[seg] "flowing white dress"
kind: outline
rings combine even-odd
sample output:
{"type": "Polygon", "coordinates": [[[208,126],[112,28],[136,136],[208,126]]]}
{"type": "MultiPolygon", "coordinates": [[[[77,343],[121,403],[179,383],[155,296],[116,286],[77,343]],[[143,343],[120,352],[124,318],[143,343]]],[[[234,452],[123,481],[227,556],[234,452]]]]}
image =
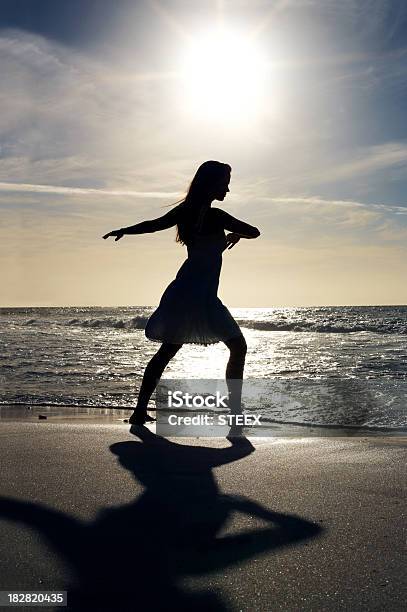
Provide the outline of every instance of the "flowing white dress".
{"type": "Polygon", "coordinates": [[[208,345],[240,336],[242,332],[229,311],[217,296],[219,280],[222,263],[222,254],[227,246],[226,238],[223,228],[216,232],[206,235],[196,235],[194,242],[187,246],[188,257],[179,270],[175,278],[166,289],[157,308],[148,320],[145,330],[146,337],[151,340],[179,344],[190,343],[208,345]]]}

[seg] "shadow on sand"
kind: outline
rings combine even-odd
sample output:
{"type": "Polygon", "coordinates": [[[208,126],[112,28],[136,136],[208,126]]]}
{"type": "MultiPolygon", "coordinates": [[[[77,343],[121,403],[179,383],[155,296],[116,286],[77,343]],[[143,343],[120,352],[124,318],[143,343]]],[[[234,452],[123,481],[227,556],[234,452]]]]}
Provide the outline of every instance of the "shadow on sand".
{"type": "Polygon", "coordinates": [[[136,426],[131,430],[140,440],[115,443],[109,449],[146,489],[133,503],[101,510],[94,522],[84,522],[39,504],[0,497],[0,516],[35,528],[44,536],[47,542],[72,568],[72,585],[54,585],[68,591],[68,610],[76,611],[101,610],[123,611],[138,610],[203,610],[224,611],[228,608],[217,592],[188,590],[181,585],[182,578],[217,571],[258,555],[317,536],[322,531],[319,526],[297,516],[274,512],[246,498],[223,495],[220,491],[211,469],[244,458],[255,449],[245,437],[231,438],[231,445],[221,448],[190,446],[159,438],[145,427],[136,426]],[[232,535],[217,536],[234,512],[262,519],[269,525],[232,535]]]}

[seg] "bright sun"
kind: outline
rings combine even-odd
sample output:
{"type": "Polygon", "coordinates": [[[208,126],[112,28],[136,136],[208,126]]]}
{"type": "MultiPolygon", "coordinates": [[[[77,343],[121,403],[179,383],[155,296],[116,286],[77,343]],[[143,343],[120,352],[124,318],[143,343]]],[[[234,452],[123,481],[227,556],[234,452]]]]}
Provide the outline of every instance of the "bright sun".
{"type": "Polygon", "coordinates": [[[194,114],[213,119],[217,118],[221,120],[239,120],[255,118],[261,109],[263,97],[262,93],[265,77],[265,62],[260,52],[249,38],[222,29],[218,29],[195,38],[185,50],[183,55],[181,68],[183,75],[184,86],[182,96],[186,110],[194,114]]]}

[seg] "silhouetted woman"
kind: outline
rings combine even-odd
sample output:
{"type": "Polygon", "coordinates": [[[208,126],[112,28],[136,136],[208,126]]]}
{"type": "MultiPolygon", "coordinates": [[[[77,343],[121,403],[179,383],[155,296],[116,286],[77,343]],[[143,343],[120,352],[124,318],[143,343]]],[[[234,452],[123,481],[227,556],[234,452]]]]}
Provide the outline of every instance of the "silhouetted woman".
{"type": "Polygon", "coordinates": [[[142,424],[156,420],[147,414],[148,402],[165,368],[185,342],[206,345],[223,341],[230,350],[230,355],[226,370],[226,376],[229,392],[229,406],[240,407],[242,379],[247,346],[239,326],[217,295],[223,250],[232,248],[241,238],[257,238],[260,234],[259,229],[237,219],[220,209],[210,206],[214,200],[223,201],[229,189],[231,170],[229,165],[215,161],[207,161],[198,168],[184,200],[162,217],[110,232],[102,238],[114,236],[116,241],[126,234],[141,234],[155,232],[177,225],[177,242],[187,246],[188,257],[179,270],[175,278],[165,290],[158,307],[148,320],[145,330],[146,338],[163,343],[147,365],[143,378],[136,408],[130,419],[130,423],[142,424]],[[231,232],[225,236],[225,229],[231,232]]]}

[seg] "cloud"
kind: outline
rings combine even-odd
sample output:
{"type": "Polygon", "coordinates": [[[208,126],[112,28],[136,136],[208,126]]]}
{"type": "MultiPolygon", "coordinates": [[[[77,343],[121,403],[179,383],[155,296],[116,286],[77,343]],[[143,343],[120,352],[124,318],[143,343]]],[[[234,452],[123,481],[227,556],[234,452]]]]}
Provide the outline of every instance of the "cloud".
{"type": "Polygon", "coordinates": [[[2,77],[0,84],[0,100],[3,108],[0,117],[0,181],[51,185],[104,188],[134,191],[173,191],[164,183],[174,177],[162,176],[162,170],[170,167],[163,151],[169,149],[167,159],[179,159],[178,172],[185,162],[186,154],[173,146],[172,126],[162,108],[162,100],[168,84],[164,78],[151,79],[106,60],[102,62],[59,44],[19,31],[2,31],[0,35],[0,66],[2,77]]]}
{"type": "Polygon", "coordinates": [[[144,192],[129,190],[112,190],[88,188],[70,187],[47,185],[0,182],[0,192],[35,193],[65,195],[86,195],[109,196],[126,196],[140,198],[150,198],[154,199],[169,198],[176,198],[181,194],[174,192],[144,192]]]}
{"type": "Polygon", "coordinates": [[[407,144],[403,142],[392,142],[369,147],[361,150],[351,161],[343,163],[327,169],[326,173],[320,175],[319,179],[321,182],[336,181],[348,178],[372,174],[389,168],[407,165],[407,144]]]}
{"type": "Polygon", "coordinates": [[[382,204],[369,203],[347,200],[340,200],[326,199],[317,196],[313,197],[275,197],[267,198],[271,201],[277,203],[290,204],[309,205],[314,209],[319,210],[324,207],[329,207],[362,208],[373,213],[375,211],[385,213],[407,214],[407,207],[382,204]]]}
{"type": "MultiPolygon", "coordinates": [[[[314,192],[329,189],[332,193],[332,200],[335,200],[335,192],[343,192],[344,186],[349,193],[355,192],[359,195],[369,193],[369,198],[374,196],[376,190],[382,191],[383,187],[391,183],[400,183],[400,194],[406,193],[403,184],[406,180],[407,154],[407,141],[389,142],[365,147],[356,145],[350,148],[340,148],[333,150],[325,144],[313,142],[309,144],[294,141],[296,146],[282,146],[280,151],[270,147],[269,157],[262,168],[262,176],[253,176],[244,180],[248,184],[261,183],[262,190],[267,189],[269,193],[283,193],[294,196],[300,192],[314,192]]],[[[263,159],[259,162],[263,166],[263,159]]]]}
{"type": "Polygon", "coordinates": [[[261,229],[263,238],[269,239],[271,244],[277,244],[284,248],[302,246],[311,250],[332,247],[344,249],[345,245],[369,245],[373,243],[387,248],[392,244],[406,248],[405,238],[407,231],[407,207],[378,203],[323,198],[319,196],[272,196],[252,194],[253,205],[242,207],[239,211],[241,218],[251,219],[261,229]]]}

